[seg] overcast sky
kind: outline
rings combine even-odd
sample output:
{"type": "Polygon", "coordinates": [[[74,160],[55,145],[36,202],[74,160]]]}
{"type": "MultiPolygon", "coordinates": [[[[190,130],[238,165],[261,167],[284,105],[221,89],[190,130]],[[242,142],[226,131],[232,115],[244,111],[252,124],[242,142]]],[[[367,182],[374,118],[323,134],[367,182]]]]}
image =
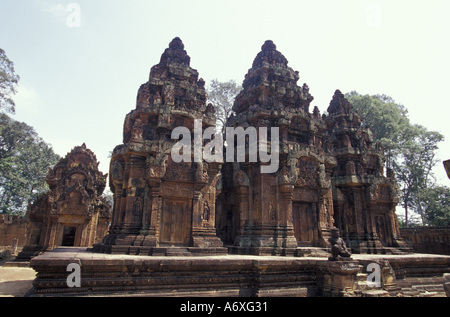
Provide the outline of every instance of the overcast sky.
{"type": "MultiPolygon", "coordinates": [[[[322,112],[326,110],[335,90],[339,89],[344,93],[354,90],[363,94],[386,94],[407,107],[412,122],[421,124],[445,135],[446,141],[440,144],[439,160],[450,159],[449,77],[450,71],[450,0],[407,1],[323,0],[308,1],[218,0],[167,1],[137,0],[120,1],[92,0],[79,1],[47,0],[0,0],[0,46],[15,64],[16,73],[21,77],[14,118],[33,126],[42,138],[53,146],[56,152],[62,156],[83,142],[96,153],[102,171],[109,172],[109,152],[122,142],[122,132],[125,115],[135,108],[136,94],[140,85],[148,80],[150,68],[159,62],[160,56],[174,37],[179,36],[183,41],[193,66],[207,83],[214,78],[224,81],[234,79],[240,84],[265,40],[271,39],[288,60],[290,67],[300,72],[299,85],[307,83],[314,98],[311,109],[316,104],[322,112]]],[[[450,186],[441,162],[434,171],[440,183],[450,186]]]]}

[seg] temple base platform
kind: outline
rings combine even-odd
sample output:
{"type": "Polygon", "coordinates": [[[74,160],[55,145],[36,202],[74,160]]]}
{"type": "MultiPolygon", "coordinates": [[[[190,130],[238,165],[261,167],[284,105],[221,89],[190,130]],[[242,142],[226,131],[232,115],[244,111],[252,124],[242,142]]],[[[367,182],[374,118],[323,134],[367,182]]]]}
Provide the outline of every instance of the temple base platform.
{"type": "Polygon", "coordinates": [[[38,273],[29,296],[39,297],[52,296],[99,296],[118,297],[159,296],[218,297],[342,297],[445,296],[444,285],[444,273],[450,273],[450,256],[426,254],[398,255],[353,255],[350,259],[331,261],[326,257],[262,256],[245,255],[179,256],[153,256],[94,253],[91,249],[62,247],[45,253],[32,259],[29,265],[38,273]],[[67,266],[72,263],[79,264],[79,277],[74,277],[74,271],[67,266]],[[68,279],[79,278],[79,287],[69,287],[68,279]],[[377,267],[378,280],[371,277],[372,269],[370,265],[377,267]]]}

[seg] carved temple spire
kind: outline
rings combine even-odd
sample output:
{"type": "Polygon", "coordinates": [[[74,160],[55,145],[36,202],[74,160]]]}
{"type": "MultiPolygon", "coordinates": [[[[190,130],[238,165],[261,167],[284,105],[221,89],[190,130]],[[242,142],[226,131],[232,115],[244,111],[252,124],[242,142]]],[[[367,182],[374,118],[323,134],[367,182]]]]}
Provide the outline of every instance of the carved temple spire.
{"type": "Polygon", "coordinates": [[[233,110],[237,113],[245,111],[251,107],[260,107],[266,109],[278,109],[286,107],[290,108],[301,109],[308,113],[310,103],[315,98],[309,93],[309,89],[306,84],[301,87],[297,85],[299,78],[299,72],[294,70],[288,66],[288,61],[285,56],[276,49],[276,45],[270,40],[267,40],[262,46],[260,51],[254,60],[251,68],[246,75],[243,84],[243,91],[237,96],[233,110]]]}
{"type": "Polygon", "coordinates": [[[327,110],[330,115],[349,114],[352,112],[352,107],[350,103],[341,92],[340,90],[336,90],[333,97],[327,110]]]}
{"type": "Polygon", "coordinates": [[[123,144],[117,146],[112,154],[110,168],[111,172],[110,185],[115,201],[110,233],[96,249],[101,252],[128,253],[138,249],[141,254],[164,254],[165,247],[159,249],[160,245],[175,245],[193,248],[200,252],[200,247],[205,247],[205,254],[223,254],[227,251],[215,232],[215,207],[216,187],[220,165],[214,162],[177,160],[170,149],[178,142],[170,136],[175,129],[196,127],[199,122],[202,132],[217,123],[213,105],[206,105],[207,100],[204,80],[199,77],[199,72],[190,66],[190,59],[181,40],[176,36],[162,54],[160,62],[152,67],[148,81],[139,87],[136,108],[125,116],[123,144]]]}
{"type": "MultiPolygon", "coordinates": [[[[288,60],[269,39],[262,45],[244,79],[241,91],[236,98],[233,107],[234,114],[227,119],[226,127],[261,128],[278,128],[280,151],[272,151],[276,134],[270,135],[271,153],[278,152],[276,172],[262,173],[262,166],[269,165],[260,158],[255,161],[213,163],[174,160],[170,150],[177,141],[169,138],[176,127],[196,127],[195,120],[201,119],[202,132],[215,125],[214,105],[208,105],[204,82],[190,65],[190,60],[180,39],[175,37],[164,51],[158,64],[152,67],[148,82],[139,87],[136,108],[126,115],[124,127],[124,142],[113,151],[111,162],[111,186],[115,203],[110,233],[96,251],[117,253],[162,254],[168,244],[196,248],[196,252],[222,254],[223,242],[230,247],[230,251],[245,254],[294,254],[298,246],[328,247],[331,227],[336,226],[349,241],[349,245],[359,252],[381,252],[384,245],[392,247],[400,243],[396,236],[388,237],[386,230],[398,232],[394,219],[396,200],[392,180],[383,177],[383,159],[381,150],[374,146],[370,132],[361,125],[361,120],[341,91],[336,90],[328,109],[329,116],[321,116],[318,106],[309,113],[309,107],[313,99],[307,84],[299,84],[299,72],[288,66],[288,60]]],[[[234,143],[233,153],[238,152],[238,145],[234,143]]]]}
{"type": "Polygon", "coordinates": [[[184,49],[184,45],[180,38],[176,37],[171,42],[162,55],[160,62],[152,67],[150,73],[148,81],[139,87],[136,100],[136,109],[129,113],[125,118],[123,139],[124,143],[128,143],[132,140],[136,142],[152,141],[160,137],[156,135],[156,131],[163,134],[168,133],[164,129],[172,130],[175,124],[179,126],[184,124],[182,117],[194,117],[198,119],[205,116],[210,124],[215,125],[215,114],[210,111],[207,112],[205,82],[199,75],[198,71],[190,66],[190,58],[184,49]],[[170,115],[173,110],[179,111],[177,118],[170,115]],[[135,136],[140,136],[132,138],[133,127],[137,127],[135,136]],[[142,124],[134,125],[139,117],[142,124]],[[141,125],[142,129],[138,128],[141,125]]]}
{"type": "Polygon", "coordinates": [[[190,65],[190,58],[187,54],[187,53],[184,49],[184,45],[180,38],[176,37],[170,42],[169,46],[162,55],[161,57],[160,64],[164,64],[164,65],[172,63],[178,64],[182,64],[188,66],[190,65]]]}
{"type": "Polygon", "coordinates": [[[276,50],[276,45],[271,40],[267,40],[263,45],[261,48],[261,52],[259,53],[258,54],[253,63],[252,68],[260,67],[262,66],[264,62],[268,63],[272,65],[276,64],[280,64],[286,67],[287,67],[288,61],[284,56],[283,54],[276,50]]]}

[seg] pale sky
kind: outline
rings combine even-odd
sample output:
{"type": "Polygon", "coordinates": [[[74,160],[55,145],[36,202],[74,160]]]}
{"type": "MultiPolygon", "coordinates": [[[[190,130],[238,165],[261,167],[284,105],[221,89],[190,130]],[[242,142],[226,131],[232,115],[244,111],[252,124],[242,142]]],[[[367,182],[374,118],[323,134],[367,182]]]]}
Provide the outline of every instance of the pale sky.
{"type": "Polygon", "coordinates": [[[15,64],[16,73],[21,77],[14,118],[33,126],[41,137],[62,156],[84,142],[96,154],[103,172],[109,172],[109,152],[122,142],[122,132],[125,115],[135,108],[137,90],[148,78],[150,68],[159,62],[160,56],[174,37],[180,36],[191,59],[191,65],[207,83],[214,78],[224,81],[234,79],[240,84],[265,40],[273,40],[280,52],[288,59],[290,67],[300,72],[299,85],[307,83],[314,98],[311,109],[317,104],[322,113],[326,110],[335,90],[339,89],[345,93],[354,90],[362,94],[387,94],[408,108],[411,121],[445,134],[446,140],[440,144],[439,161],[435,174],[442,185],[450,186],[441,161],[450,158],[450,123],[447,109],[450,105],[449,81],[450,67],[450,0],[409,1],[323,0],[308,1],[192,0],[155,1],[151,0],[108,1],[104,0],[0,0],[0,46],[15,64]]]}

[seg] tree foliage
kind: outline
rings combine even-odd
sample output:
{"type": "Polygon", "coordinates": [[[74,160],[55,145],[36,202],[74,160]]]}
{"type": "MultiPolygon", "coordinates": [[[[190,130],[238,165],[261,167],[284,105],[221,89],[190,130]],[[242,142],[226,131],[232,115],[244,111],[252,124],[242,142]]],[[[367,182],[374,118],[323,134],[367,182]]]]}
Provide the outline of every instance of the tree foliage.
{"type": "Polygon", "coordinates": [[[0,114],[0,213],[19,214],[24,214],[29,203],[42,193],[48,189],[45,179],[49,168],[54,165],[59,161],[60,157],[54,153],[50,145],[46,143],[40,138],[32,127],[24,123],[16,121],[5,114],[0,114]]]}
{"type": "Polygon", "coordinates": [[[418,124],[412,124],[409,119],[407,109],[402,105],[396,103],[391,97],[383,95],[362,95],[352,92],[346,95],[354,110],[359,113],[365,126],[371,129],[374,135],[374,140],[381,143],[385,149],[387,162],[387,166],[394,171],[399,185],[401,204],[405,211],[405,226],[409,224],[409,213],[412,209],[421,216],[422,224],[426,225],[427,213],[428,208],[426,204],[430,200],[425,200],[425,193],[430,191],[436,186],[432,170],[437,163],[436,154],[438,143],[444,140],[444,136],[436,131],[431,131],[418,124]]]}
{"type": "Polygon", "coordinates": [[[382,145],[386,152],[386,159],[387,167],[391,168],[393,163],[401,153],[400,145],[405,139],[411,125],[408,116],[408,111],[404,106],[396,103],[391,97],[384,95],[361,95],[354,91],[346,95],[347,98],[352,105],[354,110],[358,112],[363,120],[362,124],[366,128],[370,128],[374,135],[374,139],[382,145]]]}
{"type": "Polygon", "coordinates": [[[448,187],[442,186],[432,186],[434,187],[427,188],[423,191],[422,196],[423,212],[425,223],[426,225],[437,226],[450,226],[450,192],[448,187]]]}
{"type": "Polygon", "coordinates": [[[212,103],[216,110],[217,122],[218,126],[224,127],[226,120],[230,117],[233,112],[232,109],[234,102],[235,98],[240,91],[241,90],[234,80],[231,80],[227,82],[221,82],[214,78],[207,89],[208,98],[208,102],[212,103]]]}
{"type": "Polygon", "coordinates": [[[438,143],[443,140],[443,135],[434,131],[428,131],[425,127],[418,125],[414,125],[411,130],[407,135],[407,140],[402,144],[400,160],[394,162],[394,170],[401,186],[401,191],[402,205],[405,210],[405,220],[408,224],[408,208],[415,210],[421,217],[423,226],[425,224],[425,215],[422,206],[422,198],[424,191],[435,186],[435,181],[432,173],[432,169],[437,163],[435,158],[438,147],[438,143]]]}
{"type": "Polygon", "coordinates": [[[0,48],[0,111],[15,113],[15,104],[12,97],[17,91],[16,87],[19,81],[19,76],[15,74],[14,65],[12,61],[8,59],[4,50],[0,48]]]}

